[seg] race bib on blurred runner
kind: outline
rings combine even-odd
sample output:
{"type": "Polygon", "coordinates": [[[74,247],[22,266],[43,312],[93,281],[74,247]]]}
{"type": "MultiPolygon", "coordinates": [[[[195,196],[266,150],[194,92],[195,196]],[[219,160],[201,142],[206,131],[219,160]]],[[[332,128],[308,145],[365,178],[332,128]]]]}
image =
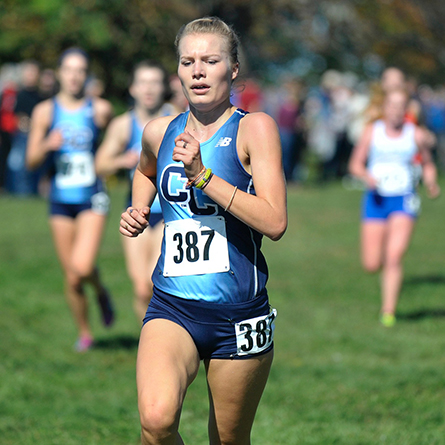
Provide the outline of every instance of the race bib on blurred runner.
{"type": "Polygon", "coordinates": [[[224,218],[220,216],[202,216],[182,220],[172,221],[165,224],[165,249],[164,276],[182,276],[195,275],[224,272],[228,271],[230,267],[225,222],[224,218]]]}
{"type": "Polygon", "coordinates": [[[246,320],[235,324],[235,328],[237,343],[237,354],[241,356],[246,355],[259,353],[265,350],[272,344],[273,340],[275,324],[274,321],[277,315],[276,309],[271,309],[270,313],[266,316],[262,316],[246,320]]]}
{"type": "Polygon", "coordinates": [[[61,155],[57,164],[57,172],[55,176],[55,180],[57,188],[87,187],[91,186],[95,183],[96,179],[93,154],[90,152],[76,152],[72,153],[66,153],[61,155]]]}
{"type": "Polygon", "coordinates": [[[378,193],[383,196],[391,196],[402,195],[412,191],[413,185],[412,169],[409,167],[394,163],[377,163],[371,169],[371,174],[378,180],[377,189],[378,193]]]}

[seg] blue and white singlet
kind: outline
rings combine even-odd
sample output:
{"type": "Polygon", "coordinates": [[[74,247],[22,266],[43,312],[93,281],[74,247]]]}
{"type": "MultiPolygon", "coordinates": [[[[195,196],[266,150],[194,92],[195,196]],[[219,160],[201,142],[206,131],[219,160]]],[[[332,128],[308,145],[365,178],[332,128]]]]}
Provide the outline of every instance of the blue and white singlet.
{"type": "Polygon", "coordinates": [[[94,111],[91,99],[86,99],[85,104],[77,110],[68,110],[62,107],[56,98],[53,101],[53,119],[49,131],[56,129],[62,133],[63,143],[60,149],[52,153],[52,158],[54,163],[55,173],[51,181],[51,187],[50,198],[51,202],[69,204],[83,204],[90,203],[92,196],[104,190],[101,180],[96,176],[94,158],[97,147],[97,142],[99,130],[94,121],[94,111]]]}
{"type": "MultiPolygon", "coordinates": [[[[267,293],[265,288],[268,276],[266,261],[260,250],[262,235],[236,218],[214,202],[202,191],[194,188],[186,189],[187,178],[184,172],[183,164],[172,161],[172,155],[175,144],[174,140],[177,135],[184,132],[189,112],[185,112],[174,119],[168,127],[159,150],[157,162],[157,186],[165,223],[165,229],[161,255],[152,277],[154,286],[164,292],[177,297],[219,303],[241,303],[267,293]]],[[[247,114],[238,108],[221,128],[207,141],[200,144],[203,164],[221,178],[245,192],[255,195],[252,177],[242,166],[237,153],[236,142],[240,120],[247,114]]]]}
{"type": "Polygon", "coordinates": [[[377,193],[382,196],[401,196],[414,192],[416,179],[414,174],[413,163],[413,159],[418,150],[415,140],[415,126],[411,123],[404,123],[401,135],[396,138],[389,137],[386,133],[385,123],[381,120],[379,120],[374,123],[368,158],[368,168],[371,174],[378,182],[377,189],[377,193]]]}
{"type": "MultiPolygon", "coordinates": [[[[131,123],[131,129],[130,138],[126,148],[126,150],[130,150],[134,151],[139,154],[141,153],[142,147],[141,141],[144,127],[140,124],[133,109],[130,113],[131,123]]],[[[151,211],[150,215],[155,214],[161,214],[162,212],[158,196],[157,194],[150,208],[151,211]]],[[[131,206],[131,185],[136,167],[135,167],[129,172],[130,186],[130,191],[128,201],[128,206],[131,206]]]]}

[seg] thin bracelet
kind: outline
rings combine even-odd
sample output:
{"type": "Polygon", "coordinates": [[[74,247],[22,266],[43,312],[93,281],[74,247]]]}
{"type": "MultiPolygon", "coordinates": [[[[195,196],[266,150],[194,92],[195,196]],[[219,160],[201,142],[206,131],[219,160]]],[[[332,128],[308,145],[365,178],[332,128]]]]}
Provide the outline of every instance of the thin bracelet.
{"type": "Polygon", "coordinates": [[[225,211],[227,211],[231,205],[233,201],[235,195],[238,188],[239,187],[235,186],[231,197],[229,201],[229,202],[224,210],[225,211]]]}
{"type": "Polygon", "coordinates": [[[206,171],[206,167],[204,165],[202,169],[194,179],[190,179],[187,181],[186,188],[189,189],[194,186],[198,179],[201,180],[204,175],[206,171]]]}

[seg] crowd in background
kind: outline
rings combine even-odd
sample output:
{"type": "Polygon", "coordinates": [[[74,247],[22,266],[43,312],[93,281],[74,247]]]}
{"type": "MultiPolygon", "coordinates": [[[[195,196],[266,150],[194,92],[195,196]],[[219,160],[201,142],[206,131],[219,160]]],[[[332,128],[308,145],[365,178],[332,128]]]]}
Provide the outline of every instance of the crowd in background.
{"type": "MultiPolygon", "coordinates": [[[[323,182],[347,177],[347,165],[353,147],[367,122],[378,117],[373,114],[373,107],[386,88],[385,83],[402,86],[409,90],[412,98],[411,113],[413,120],[426,127],[435,135],[436,141],[433,152],[439,171],[445,171],[445,87],[441,85],[433,87],[425,84],[420,85],[396,68],[388,68],[378,82],[363,81],[354,73],[329,70],[322,75],[318,85],[310,85],[290,73],[275,84],[264,83],[253,77],[244,78],[234,87],[233,103],[246,111],[264,111],[274,117],[279,127],[282,145],[284,172],[288,183],[303,183],[309,179],[323,182]]],[[[37,103],[52,96],[57,90],[57,82],[54,70],[41,68],[36,61],[27,60],[19,64],[5,64],[0,71],[0,191],[23,196],[45,194],[39,183],[46,166],[35,172],[27,171],[25,165],[26,144],[31,113],[37,103]]],[[[93,76],[87,81],[87,94],[94,96],[104,96],[105,86],[101,80],[93,76]]],[[[182,109],[180,85],[176,76],[171,77],[171,86],[178,109],[182,109]]]]}

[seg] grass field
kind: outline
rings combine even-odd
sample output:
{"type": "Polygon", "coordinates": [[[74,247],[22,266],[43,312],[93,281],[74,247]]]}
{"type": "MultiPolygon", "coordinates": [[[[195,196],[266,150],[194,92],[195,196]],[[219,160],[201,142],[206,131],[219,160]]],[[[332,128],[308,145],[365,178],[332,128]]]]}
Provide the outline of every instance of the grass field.
{"type": "MultiPolygon", "coordinates": [[[[271,301],[278,310],[275,363],[257,415],[252,438],[255,445],[331,444],[445,444],[445,265],[444,196],[435,202],[423,199],[423,212],[417,226],[412,245],[405,261],[406,273],[396,326],[389,330],[378,324],[379,295],[378,277],[362,273],[358,258],[358,211],[361,193],[344,190],[338,183],[324,187],[289,188],[289,230],[278,244],[265,240],[264,247],[271,273],[268,289],[271,301]]],[[[3,221],[0,231],[0,444],[138,444],[139,430],[135,383],[135,364],[139,327],[132,310],[131,286],[126,276],[117,225],[126,189],[118,185],[111,190],[113,205],[99,261],[106,282],[114,295],[118,316],[115,326],[108,331],[101,326],[96,306],[91,304],[91,318],[98,343],[96,348],[87,354],[76,354],[72,348],[76,334],[62,291],[62,279],[47,225],[46,203],[41,200],[0,198],[0,213],[3,221]]],[[[206,444],[207,397],[203,370],[187,394],[180,429],[187,445],[206,444]]]]}

